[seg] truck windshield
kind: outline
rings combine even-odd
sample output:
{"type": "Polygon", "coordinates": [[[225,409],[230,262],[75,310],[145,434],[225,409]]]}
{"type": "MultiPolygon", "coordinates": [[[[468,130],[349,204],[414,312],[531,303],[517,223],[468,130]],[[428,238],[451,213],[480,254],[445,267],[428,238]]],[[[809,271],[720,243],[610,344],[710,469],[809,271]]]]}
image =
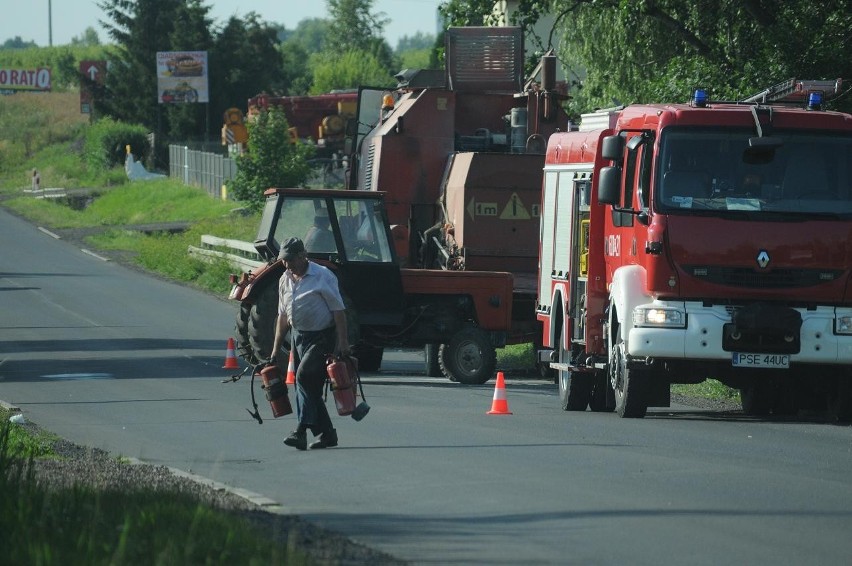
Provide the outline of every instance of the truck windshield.
{"type": "Polygon", "coordinates": [[[663,132],[656,170],[656,203],[661,211],[731,211],[735,213],[762,211],[801,214],[852,214],[852,134],[805,131],[774,130],[772,136],[783,140],[783,145],[773,150],[766,150],[758,154],[747,152],[749,138],[755,135],[753,130],[671,128],[663,132]]]}

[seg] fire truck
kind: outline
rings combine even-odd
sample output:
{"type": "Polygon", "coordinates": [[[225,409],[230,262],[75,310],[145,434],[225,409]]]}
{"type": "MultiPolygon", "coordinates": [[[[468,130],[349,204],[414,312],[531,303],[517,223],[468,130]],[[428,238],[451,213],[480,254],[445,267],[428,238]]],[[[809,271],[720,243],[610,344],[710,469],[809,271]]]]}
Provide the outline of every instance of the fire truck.
{"type": "Polygon", "coordinates": [[[554,134],[548,142],[542,194],[536,316],[543,328],[541,357],[555,371],[562,408],[571,411],[616,411],[620,417],[644,418],[648,407],[669,407],[671,383],[698,383],[712,378],[740,391],[743,411],[749,415],[792,415],[801,409],[826,410],[846,421],[852,414],[852,115],[823,110],[825,99],[840,92],[841,81],[802,81],[793,78],[742,101],[714,101],[700,88],[689,103],[626,106],[584,117],[579,131],[554,134]]]}

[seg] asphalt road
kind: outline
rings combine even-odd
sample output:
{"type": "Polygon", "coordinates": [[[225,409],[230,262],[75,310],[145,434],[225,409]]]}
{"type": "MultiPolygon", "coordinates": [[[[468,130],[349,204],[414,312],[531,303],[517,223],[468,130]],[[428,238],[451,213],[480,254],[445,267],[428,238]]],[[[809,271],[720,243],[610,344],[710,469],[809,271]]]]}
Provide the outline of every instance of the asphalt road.
{"type": "Polygon", "coordinates": [[[852,428],[815,420],[763,421],[683,407],[652,409],[644,420],[622,420],[613,414],[565,413],[559,409],[555,385],[538,380],[507,379],[506,395],[512,415],[489,416],[494,384],[469,387],[417,375],[422,362],[412,352],[388,352],[382,372],[365,375],[365,393],[372,410],[362,422],[336,416],[340,447],[323,451],[298,452],[280,442],[296,423],[292,416],[274,420],[258,389],[263,426],[248,417],[249,383],[222,384],[226,341],[232,332],[235,307],[225,301],[102,261],[0,210],[0,399],[18,405],[30,420],[73,441],[151,463],[169,465],[265,495],[293,512],[373,547],[419,564],[848,564],[852,555],[852,428]]]}

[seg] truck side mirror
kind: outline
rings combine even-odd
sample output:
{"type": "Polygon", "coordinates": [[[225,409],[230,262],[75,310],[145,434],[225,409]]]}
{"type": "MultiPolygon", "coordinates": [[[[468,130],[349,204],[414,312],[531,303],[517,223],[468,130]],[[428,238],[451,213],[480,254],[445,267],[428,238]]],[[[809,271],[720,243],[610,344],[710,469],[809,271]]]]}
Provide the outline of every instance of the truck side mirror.
{"type": "Polygon", "coordinates": [[[624,138],[618,135],[613,135],[602,138],[601,155],[604,159],[620,161],[622,158],[624,147],[624,138]]]}
{"type": "Polygon", "coordinates": [[[617,206],[620,204],[621,190],[620,192],[621,176],[621,171],[619,167],[602,167],[599,173],[598,190],[598,199],[599,203],[617,206]]]}

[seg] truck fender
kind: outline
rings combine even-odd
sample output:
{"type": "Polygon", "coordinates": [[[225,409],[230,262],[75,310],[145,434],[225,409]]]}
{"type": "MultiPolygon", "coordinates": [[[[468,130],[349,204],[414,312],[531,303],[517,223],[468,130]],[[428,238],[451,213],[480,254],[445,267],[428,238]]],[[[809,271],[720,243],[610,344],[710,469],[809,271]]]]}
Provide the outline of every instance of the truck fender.
{"type": "Polygon", "coordinates": [[[620,336],[626,342],[633,325],[632,318],[633,307],[653,301],[652,297],[646,292],[646,272],[643,267],[636,265],[628,265],[617,269],[614,273],[610,290],[610,305],[615,307],[620,336]]]}

